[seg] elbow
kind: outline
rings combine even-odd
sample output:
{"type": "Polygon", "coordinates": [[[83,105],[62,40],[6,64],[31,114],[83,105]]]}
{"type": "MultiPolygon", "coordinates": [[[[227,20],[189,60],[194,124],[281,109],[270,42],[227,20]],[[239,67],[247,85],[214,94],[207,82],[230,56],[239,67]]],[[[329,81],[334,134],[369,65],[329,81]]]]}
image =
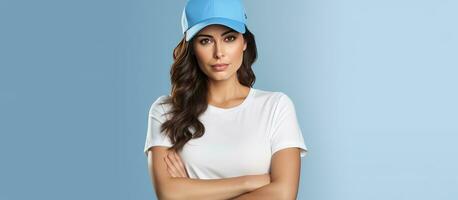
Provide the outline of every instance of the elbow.
{"type": "Polygon", "coordinates": [[[287,191],[279,191],[281,192],[277,192],[276,199],[289,200],[296,200],[297,196],[296,193],[294,193],[287,191]]]}
{"type": "Polygon", "coordinates": [[[157,196],[158,200],[181,200],[185,198],[180,197],[176,192],[166,191],[159,191],[158,193],[157,191],[157,196]]]}
{"type": "Polygon", "coordinates": [[[176,198],[167,196],[157,195],[157,199],[160,200],[179,200],[176,198]]]}
{"type": "Polygon", "coordinates": [[[172,200],[173,198],[168,196],[167,194],[166,196],[166,192],[162,191],[158,191],[157,193],[156,191],[156,196],[158,200],[172,200]]]}
{"type": "Polygon", "coordinates": [[[281,185],[277,191],[278,199],[287,200],[296,200],[297,196],[297,189],[292,189],[295,188],[288,185],[281,185]]]}
{"type": "Polygon", "coordinates": [[[174,193],[169,190],[165,185],[160,185],[155,183],[154,186],[154,191],[158,200],[170,200],[179,199],[174,195],[170,195],[174,193]]]}
{"type": "Polygon", "coordinates": [[[177,196],[178,195],[169,194],[161,193],[160,195],[158,192],[157,196],[158,200],[179,200],[184,199],[177,196]]]}
{"type": "Polygon", "coordinates": [[[281,196],[280,200],[281,199],[288,200],[296,200],[297,196],[296,193],[284,192],[281,196]]]}
{"type": "Polygon", "coordinates": [[[169,195],[167,194],[170,193],[166,191],[159,189],[161,190],[156,189],[155,191],[157,199],[160,200],[171,200],[174,198],[169,195]]]}
{"type": "Polygon", "coordinates": [[[177,188],[172,179],[169,180],[162,181],[156,180],[153,181],[154,191],[158,200],[178,200],[183,199],[182,197],[183,195],[178,191],[175,189],[177,188]]]}
{"type": "Polygon", "coordinates": [[[158,200],[183,200],[187,199],[184,194],[180,192],[175,190],[173,186],[167,186],[169,187],[158,188],[158,190],[156,190],[156,195],[158,200]]]}

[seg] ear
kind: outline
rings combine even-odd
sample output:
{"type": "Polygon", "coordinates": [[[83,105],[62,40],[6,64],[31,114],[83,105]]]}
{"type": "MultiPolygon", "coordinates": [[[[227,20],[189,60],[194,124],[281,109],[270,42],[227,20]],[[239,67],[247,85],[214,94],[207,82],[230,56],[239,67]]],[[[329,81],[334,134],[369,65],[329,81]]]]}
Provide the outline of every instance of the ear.
{"type": "Polygon", "coordinates": [[[245,39],[244,44],[243,51],[245,51],[247,47],[247,43],[245,39]]]}

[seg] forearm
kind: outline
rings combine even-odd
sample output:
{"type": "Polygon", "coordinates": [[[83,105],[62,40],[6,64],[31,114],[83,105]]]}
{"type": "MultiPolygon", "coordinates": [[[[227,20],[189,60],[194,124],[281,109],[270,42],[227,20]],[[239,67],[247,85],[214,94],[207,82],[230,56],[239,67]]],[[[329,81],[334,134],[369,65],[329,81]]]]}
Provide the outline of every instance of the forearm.
{"type": "Polygon", "coordinates": [[[278,183],[273,182],[269,184],[259,188],[251,192],[246,193],[231,199],[234,200],[262,200],[280,200],[278,199],[285,200],[289,200],[289,199],[293,200],[297,197],[290,197],[293,195],[288,195],[287,191],[278,183]]]}
{"type": "Polygon", "coordinates": [[[207,199],[211,200],[224,199],[229,199],[250,191],[246,182],[246,176],[241,176],[239,177],[235,177],[219,179],[200,179],[178,178],[171,178],[168,182],[164,187],[165,191],[162,191],[163,195],[157,195],[162,199],[168,199],[172,200],[179,199],[200,199],[204,200],[207,199]]]}

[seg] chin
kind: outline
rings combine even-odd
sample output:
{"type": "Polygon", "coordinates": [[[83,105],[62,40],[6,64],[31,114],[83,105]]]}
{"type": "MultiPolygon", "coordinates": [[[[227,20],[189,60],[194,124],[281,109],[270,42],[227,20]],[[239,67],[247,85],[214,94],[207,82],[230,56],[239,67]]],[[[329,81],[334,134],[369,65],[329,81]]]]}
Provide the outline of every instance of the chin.
{"type": "Polygon", "coordinates": [[[215,81],[219,81],[226,80],[229,78],[225,76],[212,76],[211,79],[215,81]]]}
{"type": "Polygon", "coordinates": [[[225,80],[229,79],[230,78],[230,74],[229,76],[226,72],[221,72],[217,73],[211,73],[213,74],[209,77],[212,79],[216,81],[225,80]]]}

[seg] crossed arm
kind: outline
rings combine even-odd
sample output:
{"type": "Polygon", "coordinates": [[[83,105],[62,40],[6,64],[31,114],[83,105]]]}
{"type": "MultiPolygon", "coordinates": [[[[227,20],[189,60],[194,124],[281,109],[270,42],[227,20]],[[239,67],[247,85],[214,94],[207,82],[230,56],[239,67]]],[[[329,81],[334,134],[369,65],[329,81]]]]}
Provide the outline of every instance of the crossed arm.
{"type": "Polygon", "coordinates": [[[277,152],[272,156],[271,169],[270,178],[271,176],[271,183],[253,191],[254,192],[249,192],[235,198],[233,200],[258,199],[262,199],[266,200],[270,199],[295,200],[297,196],[298,186],[299,186],[300,170],[301,166],[300,157],[300,152],[298,148],[287,148],[277,152]]]}
{"type": "MultiPolygon", "coordinates": [[[[221,182],[212,182],[216,184],[210,184],[212,187],[205,188],[210,195],[212,191],[218,193],[220,198],[212,198],[215,199],[221,199],[224,190],[225,199],[241,200],[246,199],[253,199],[251,200],[261,199],[266,200],[271,199],[292,200],[296,199],[299,182],[301,164],[300,159],[300,149],[293,147],[283,149],[277,152],[272,156],[271,163],[271,170],[270,175],[267,181],[260,176],[248,176],[213,180],[221,182]],[[236,189],[233,191],[227,191],[228,186],[236,189]]],[[[200,184],[204,185],[204,183],[194,179],[190,179],[179,156],[174,152],[168,152],[164,159],[169,176],[175,179],[177,178],[183,181],[193,181],[194,185],[200,184]]],[[[212,199],[210,196],[208,199],[212,199]]]]}

